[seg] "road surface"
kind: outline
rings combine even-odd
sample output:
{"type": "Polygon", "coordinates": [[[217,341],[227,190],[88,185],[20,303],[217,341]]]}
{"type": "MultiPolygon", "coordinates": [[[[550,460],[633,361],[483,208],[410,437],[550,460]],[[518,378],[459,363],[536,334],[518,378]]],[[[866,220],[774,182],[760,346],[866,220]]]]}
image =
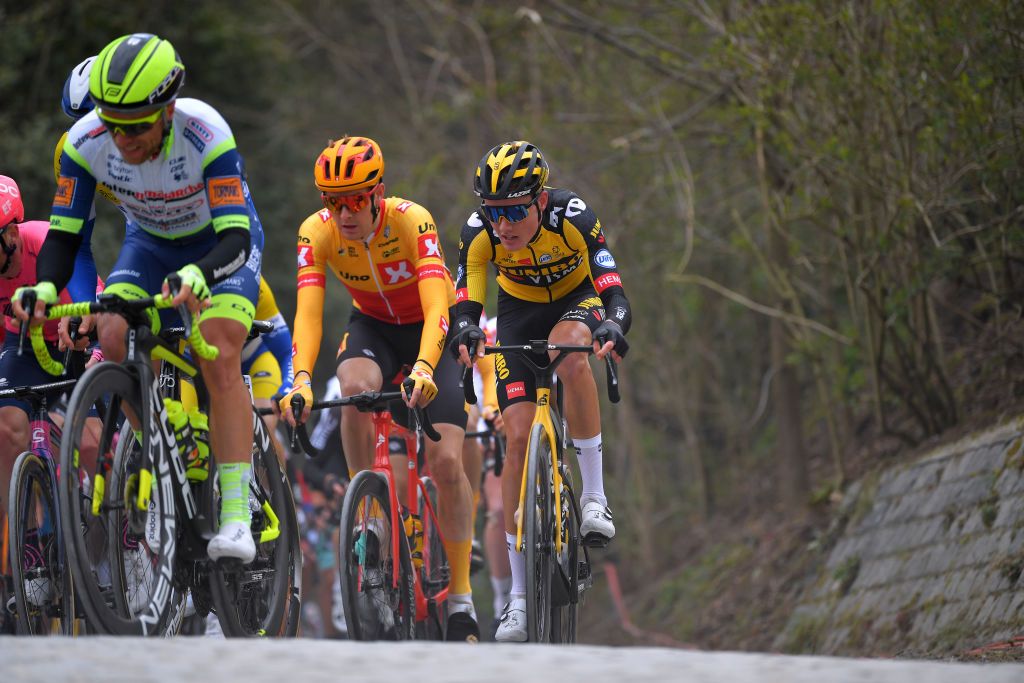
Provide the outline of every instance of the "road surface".
{"type": "Polygon", "coordinates": [[[312,683],[320,680],[335,683],[505,683],[634,682],[743,683],[1024,683],[1024,664],[974,664],[903,660],[861,660],[825,657],[584,646],[562,647],[527,645],[412,643],[355,643],[343,641],[293,640],[243,641],[180,637],[168,640],[102,637],[70,639],[0,637],[0,683],[74,683],[80,681],[138,683],[170,681],[177,683],[236,682],[312,683]],[[413,678],[409,667],[420,665],[423,675],[413,678]]]}

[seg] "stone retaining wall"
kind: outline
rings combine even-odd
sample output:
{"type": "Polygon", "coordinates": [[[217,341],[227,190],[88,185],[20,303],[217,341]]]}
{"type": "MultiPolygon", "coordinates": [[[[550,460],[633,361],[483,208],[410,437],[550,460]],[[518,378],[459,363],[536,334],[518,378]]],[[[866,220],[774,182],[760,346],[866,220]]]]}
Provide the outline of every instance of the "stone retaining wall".
{"type": "Polygon", "coordinates": [[[839,654],[946,655],[1024,633],[1024,450],[1024,417],[942,447],[915,462],[898,466],[855,483],[846,493],[840,517],[847,522],[817,580],[805,594],[775,644],[777,650],[839,654]]]}

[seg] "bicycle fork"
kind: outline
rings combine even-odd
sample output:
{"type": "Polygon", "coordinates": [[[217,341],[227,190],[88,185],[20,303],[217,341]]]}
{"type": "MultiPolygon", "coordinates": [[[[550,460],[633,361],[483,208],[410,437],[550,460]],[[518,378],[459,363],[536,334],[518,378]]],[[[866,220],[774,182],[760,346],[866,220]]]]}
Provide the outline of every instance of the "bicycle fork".
{"type": "MultiPolygon", "coordinates": [[[[561,481],[558,451],[554,436],[556,432],[551,417],[549,405],[551,394],[551,387],[537,387],[537,406],[533,424],[543,424],[543,437],[549,441],[551,456],[551,472],[554,501],[555,527],[557,531],[554,537],[556,554],[561,553],[563,542],[561,498],[561,481]]],[[[525,511],[527,487],[536,483],[529,482],[530,456],[532,449],[533,429],[531,425],[526,451],[527,457],[524,461],[518,510],[525,511]]],[[[523,549],[523,526],[526,515],[521,513],[517,522],[516,545],[518,549],[523,549]]],[[[546,476],[546,472],[539,475],[546,476]]]]}

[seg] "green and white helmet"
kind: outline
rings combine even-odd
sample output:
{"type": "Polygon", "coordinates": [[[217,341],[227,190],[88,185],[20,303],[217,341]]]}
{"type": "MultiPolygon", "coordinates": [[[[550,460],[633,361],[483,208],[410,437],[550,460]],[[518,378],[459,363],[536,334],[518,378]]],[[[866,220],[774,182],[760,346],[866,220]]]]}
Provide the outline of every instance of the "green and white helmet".
{"type": "Polygon", "coordinates": [[[125,113],[148,109],[167,104],[175,99],[185,80],[185,68],[178,54],[170,42],[151,34],[138,33],[120,37],[107,45],[98,55],[91,72],[89,87],[90,96],[101,110],[125,113]]]}

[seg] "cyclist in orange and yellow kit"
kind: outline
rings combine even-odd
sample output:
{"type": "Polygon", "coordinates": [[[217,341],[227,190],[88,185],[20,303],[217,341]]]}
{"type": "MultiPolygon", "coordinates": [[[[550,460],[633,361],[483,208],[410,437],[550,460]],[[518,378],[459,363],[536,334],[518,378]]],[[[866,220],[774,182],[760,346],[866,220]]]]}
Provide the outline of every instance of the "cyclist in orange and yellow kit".
{"type": "MultiPolygon", "coordinates": [[[[448,640],[477,640],[479,635],[469,578],[472,499],[471,488],[462,467],[461,451],[467,419],[457,365],[443,351],[455,294],[432,215],[418,203],[396,197],[385,197],[384,159],[377,143],[366,137],[348,136],[330,143],[315,162],[314,177],[325,207],[307,218],[299,229],[297,310],[294,328],[294,387],[280,402],[286,421],[293,422],[290,399],[298,393],[306,399],[307,411],[299,418],[305,421],[312,398],[311,373],[320,348],[326,273],[329,268],[353,296],[354,307],[339,348],[337,371],[343,395],[393,388],[408,374],[416,386],[406,398],[407,404],[424,406],[442,438],[438,443],[426,441],[426,460],[439,492],[439,521],[451,570],[447,632],[448,640]]],[[[343,450],[353,472],[370,468],[373,460],[373,427],[370,415],[346,406],[341,419],[343,450]]]]}

